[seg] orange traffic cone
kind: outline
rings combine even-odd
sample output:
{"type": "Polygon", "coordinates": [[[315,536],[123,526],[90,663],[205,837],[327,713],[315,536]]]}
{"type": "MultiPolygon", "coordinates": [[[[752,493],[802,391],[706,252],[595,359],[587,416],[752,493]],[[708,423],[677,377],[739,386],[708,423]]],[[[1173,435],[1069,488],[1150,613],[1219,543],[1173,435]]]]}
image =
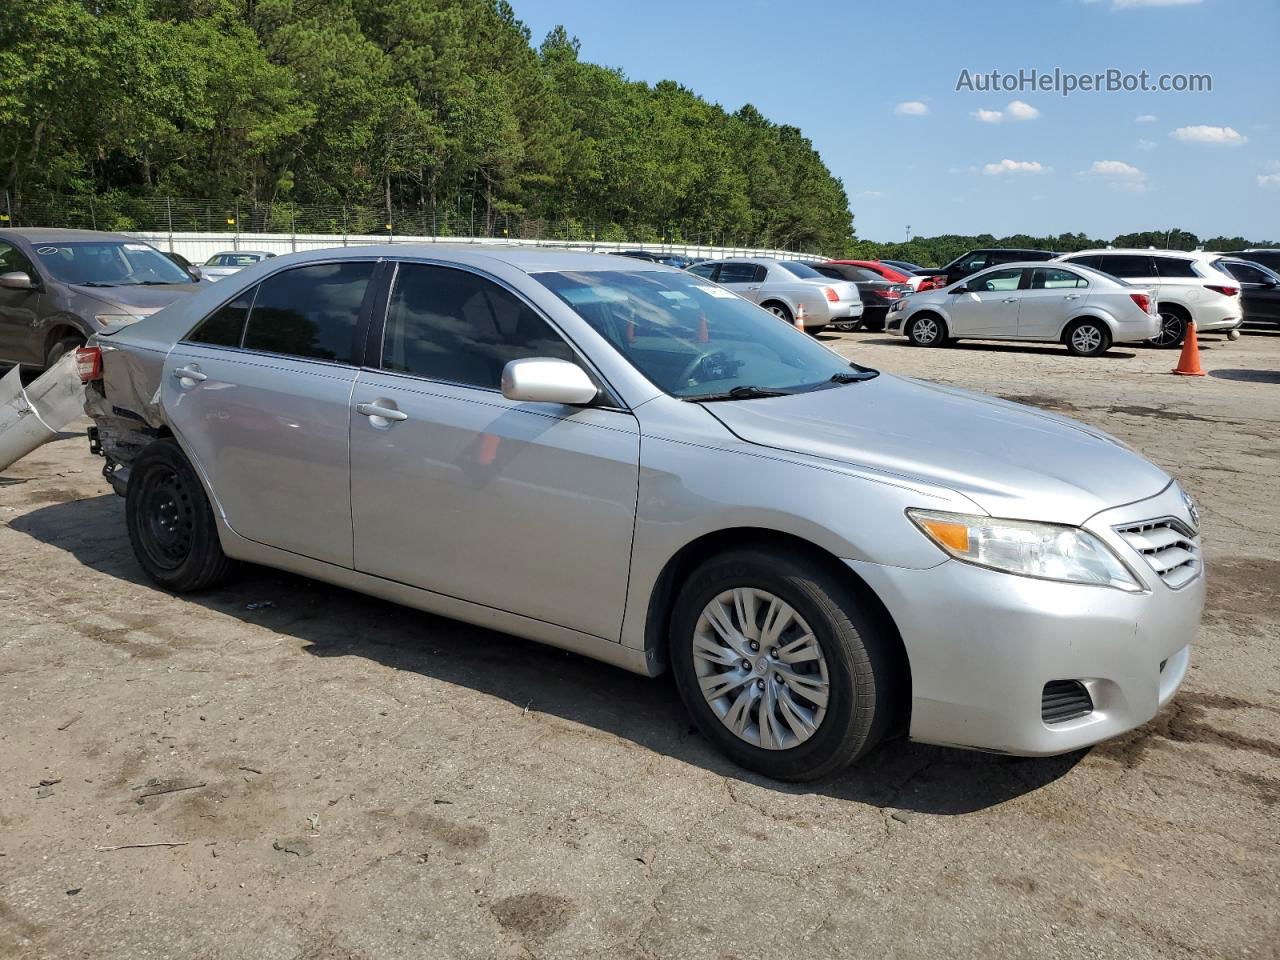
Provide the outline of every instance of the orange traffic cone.
{"type": "Polygon", "coordinates": [[[1178,365],[1171,372],[1178,375],[1189,376],[1206,376],[1200,364],[1197,333],[1194,321],[1190,321],[1186,331],[1178,365]]]}
{"type": "Polygon", "coordinates": [[[805,328],[804,322],[805,316],[805,310],[802,303],[797,305],[797,307],[794,318],[794,325],[797,330],[804,332],[805,328]]]}

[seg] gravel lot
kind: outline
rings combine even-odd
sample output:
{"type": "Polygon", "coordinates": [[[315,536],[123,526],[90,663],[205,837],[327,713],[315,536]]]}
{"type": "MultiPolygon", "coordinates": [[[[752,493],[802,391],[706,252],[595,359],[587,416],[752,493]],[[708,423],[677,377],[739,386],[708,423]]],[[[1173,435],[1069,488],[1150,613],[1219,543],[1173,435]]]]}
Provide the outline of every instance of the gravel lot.
{"type": "Polygon", "coordinates": [[[690,727],[668,678],[650,682],[577,657],[271,571],[251,569],[225,589],[191,600],[168,596],[145,583],[125,538],[122,501],[110,494],[79,430],[12,467],[0,485],[0,958],[594,958],[1073,957],[1268,957],[1280,955],[1280,505],[1280,333],[1256,332],[1235,343],[1203,338],[1204,380],[1168,376],[1176,354],[1139,348],[1085,361],[1054,347],[979,344],[929,351],[871,332],[824,338],[859,362],[1061,411],[1115,433],[1177,476],[1201,504],[1211,591],[1189,678],[1173,704],[1144,729],[1087,752],[1049,760],[1019,760],[895,742],[836,780],[798,788],[766,781],[729,766],[690,727]],[[104,849],[159,841],[184,845],[104,849]]]}

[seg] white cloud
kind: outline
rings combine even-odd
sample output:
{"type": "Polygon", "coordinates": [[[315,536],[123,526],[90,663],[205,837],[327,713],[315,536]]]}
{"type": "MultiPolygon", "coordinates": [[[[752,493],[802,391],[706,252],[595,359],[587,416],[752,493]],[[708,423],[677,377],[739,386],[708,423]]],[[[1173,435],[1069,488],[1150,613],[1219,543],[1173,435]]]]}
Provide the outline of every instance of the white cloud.
{"type": "Polygon", "coordinates": [[[1002,122],[1003,118],[1003,113],[998,110],[979,109],[971,114],[981,122],[994,124],[1002,122]]]}
{"type": "Polygon", "coordinates": [[[1229,126],[1193,125],[1178,128],[1171,132],[1170,136],[1180,141],[1213,145],[1237,146],[1246,143],[1248,138],[1229,126]]]}
{"type": "Polygon", "coordinates": [[[1092,163],[1089,169],[1080,172],[1080,176],[1094,178],[1104,182],[1113,189],[1139,193],[1143,192],[1147,189],[1146,174],[1141,169],[1122,161],[1114,160],[1099,160],[1092,163]]]}
{"type": "Polygon", "coordinates": [[[919,101],[905,101],[897,104],[895,108],[895,113],[906,116],[922,116],[929,113],[927,105],[919,101]]]}
{"type": "Polygon", "coordinates": [[[1138,149],[1145,150],[1152,150],[1157,149],[1158,145],[1157,142],[1145,139],[1139,139],[1137,142],[1138,149]]]}
{"type": "Polygon", "coordinates": [[[1006,113],[1011,119],[1020,121],[1037,119],[1040,115],[1040,111],[1026,102],[1019,100],[1014,100],[1009,103],[1006,108],[1006,113]]]}
{"type": "Polygon", "coordinates": [[[1280,173],[1270,174],[1258,175],[1256,179],[1258,186],[1266,188],[1280,189],[1280,173]]]}
{"type": "Polygon", "coordinates": [[[1197,5],[1203,0],[1113,0],[1112,9],[1140,8],[1161,7],[1182,6],[1197,5]]]}
{"type": "Polygon", "coordinates": [[[1150,123],[1154,123],[1157,119],[1156,115],[1146,114],[1142,114],[1135,117],[1135,122],[1145,124],[1150,123]]]}
{"type": "Polygon", "coordinates": [[[1021,174],[1026,173],[1040,174],[1048,172],[1049,168],[1036,161],[1017,161],[1009,159],[1004,159],[997,163],[988,163],[983,166],[983,173],[987,175],[1021,174]]]}

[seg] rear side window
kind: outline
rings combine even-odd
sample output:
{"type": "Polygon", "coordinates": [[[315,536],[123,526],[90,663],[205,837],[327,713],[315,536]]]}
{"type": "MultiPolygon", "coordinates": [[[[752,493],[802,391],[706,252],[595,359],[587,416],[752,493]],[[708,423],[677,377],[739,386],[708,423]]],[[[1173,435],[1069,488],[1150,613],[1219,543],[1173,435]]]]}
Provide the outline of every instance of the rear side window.
{"type": "Polygon", "coordinates": [[[1226,271],[1235,279],[1241,282],[1266,284],[1275,281],[1275,277],[1260,267],[1240,262],[1218,261],[1214,265],[1220,269],[1226,271]]]}
{"type": "Polygon", "coordinates": [[[1030,289],[1061,289],[1087,287],[1089,283],[1085,278],[1067,270],[1055,268],[1037,268],[1032,271],[1030,289]]]}
{"type": "Polygon", "coordinates": [[[1186,259],[1163,257],[1155,257],[1154,260],[1159,277],[1177,279],[1202,279],[1194,269],[1193,261],[1186,259]]]}
{"type": "Polygon", "coordinates": [[[1086,256],[1073,257],[1069,258],[1067,262],[1094,269],[1101,270],[1103,258],[1101,255],[1084,255],[1086,256]]]}
{"type": "Polygon", "coordinates": [[[696,264],[689,268],[688,272],[707,279],[714,279],[714,275],[718,264],[711,263],[709,264],[696,264]]]}
{"type": "Polygon", "coordinates": [[[1157,276],[1150,257],[1138,255],[1104,255],[1100,269],[1104,272],[1120,278],[1153,278],[1157,276]]]}
{"type": "Polygon", "coordinates": [[[245,326],[257,287],[253,287],[244,292],[203,321],[187,339],[192,342],[225,347],[240,347],[242,340],[245,326]]]}
{"type": "Polygon", "coordinates": [[[376,265],[372,262],[340,262],[299,267],[272,276],[261,282],[249,318],[243,341],[244,349],[352,364],[357,356],[356,331],[365,293],[376,265]]]}
{"type": "Polygon", "coordinates": [[[504,366],[511,360],[538,357],[577,361],[573,351],[551,326],[520,299],[493,282],[466,271],[444,267],[401,263],[388,310],[382,353],[382,369],[490,389],[499,389],[504,366]]]}

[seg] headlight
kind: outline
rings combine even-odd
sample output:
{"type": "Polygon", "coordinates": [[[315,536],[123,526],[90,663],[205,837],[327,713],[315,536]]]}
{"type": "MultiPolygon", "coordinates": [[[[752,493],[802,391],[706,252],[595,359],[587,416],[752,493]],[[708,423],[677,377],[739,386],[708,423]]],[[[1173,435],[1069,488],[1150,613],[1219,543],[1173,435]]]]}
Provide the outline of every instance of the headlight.
{"type": "Polygon", "coordinates": [[[1007,573],[1056,581],[1106,586],[1128,591],[1141,591],[1143,586],[1106,544],[1089,532],[1078,527],[909,509],[907,514],[917,527],[946,553],[955,559],[1007,573]]]}
{"type": "Polygon", "coordinates": [[[126,314],[121,315],[99,315],[95,316],[95,320],[100,324],[107,326],[120,326],[135,323],[142,319],[142,317],[126,314]]]}

